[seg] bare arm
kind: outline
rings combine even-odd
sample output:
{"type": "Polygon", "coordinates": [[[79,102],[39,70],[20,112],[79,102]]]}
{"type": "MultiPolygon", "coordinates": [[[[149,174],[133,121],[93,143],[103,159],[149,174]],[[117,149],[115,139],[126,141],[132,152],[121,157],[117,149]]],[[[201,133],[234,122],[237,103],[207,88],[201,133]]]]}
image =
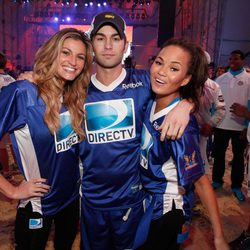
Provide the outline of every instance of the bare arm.
{"type": "Polygon", "coordinates": [[[214,192],[210,183],[207,176],[203,175],[199,180],[195,182],[195,187],[198,194],[201,200],[203,205],[204,205],[208,212],[210,220],[212,224],[214,235],[214,243],[217,250],[229,250],[229,247],[225,239],[223,231],[217,202],[214,192]]]}
{"type": "Polygon", "coordinates": [[[4,194],[7,197],[13,199],[23,199],[33,197],[40,197],[44,196],[44,194],[48,192],[50,187],[48,185],[44,184],[46,181],[46,179],[40,178],[32,179],[29,181],[23,181],[17,186],[12,185],[9,181],[4,178],[4,176],[0,175],[0,192],[4,194]]]}
{"type": "Polygon", "coordinates": [[[194,104],[185,99],[181,100],[178,105],[174,108],[169,113],[165,118],[159,129],[161,132],[161,141],[163,141],[167,138],[168,139],[173,139],[171,140],[179,139],[182,135],[189,121],[189,116],[192,111],[194,107],[194,104]]]}
{"type": "Polygon", "coordinates": [[[238,103],[233,103],[233,104],[230,108],[230,112],[231,112],[238,116],[243,117],[249,120],[250,120],[250,111],[248,111],[247,107],[242,105],[238,103]]]}

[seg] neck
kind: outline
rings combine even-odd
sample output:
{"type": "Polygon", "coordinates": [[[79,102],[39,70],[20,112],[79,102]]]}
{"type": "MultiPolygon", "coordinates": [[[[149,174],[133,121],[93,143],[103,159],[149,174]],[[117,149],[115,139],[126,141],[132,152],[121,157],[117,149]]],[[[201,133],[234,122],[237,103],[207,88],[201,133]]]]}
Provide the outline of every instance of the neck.
{"type": "Polygon", "coordinates": [[[120,75],[123,69],[122,64],[121,64],[114,68],[104,68],[98,65],[97,64],[96,71],[96,76],[97,80],[103,84],[103,85],[108,86],[117,79],[120,75]]]}
{"type": "Polygon", "coordinates": [[[231,69],[229,70],[231,74],[235,76],[243,72],[244,70],[243,66],[242,68],[241,68],[237,70],[233,70],[231,69]]]}

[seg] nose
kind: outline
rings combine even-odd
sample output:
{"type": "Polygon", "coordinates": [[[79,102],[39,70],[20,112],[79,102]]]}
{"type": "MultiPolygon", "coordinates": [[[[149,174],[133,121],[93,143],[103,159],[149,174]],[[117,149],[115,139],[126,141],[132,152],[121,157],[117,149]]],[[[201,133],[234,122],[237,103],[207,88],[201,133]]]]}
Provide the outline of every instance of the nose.
{"type": "Polygon", "coordinates": [[[69,61],[71,65],[75,66],[77,63],[77,57],[75,55],[71,55],[70,60],[69,61]]]}
{"type": "Polygon", "coordinates": [[[166,76],[166,70],[163,66],[159,68],[158,73],[160,76],[166,76]]]}
{"type": "Polygon", "coordinates": [[[106,39],[105,44],[105,48],[107,49],[111,49],[112,47],[112,43],[111,39],[106,39]]]}

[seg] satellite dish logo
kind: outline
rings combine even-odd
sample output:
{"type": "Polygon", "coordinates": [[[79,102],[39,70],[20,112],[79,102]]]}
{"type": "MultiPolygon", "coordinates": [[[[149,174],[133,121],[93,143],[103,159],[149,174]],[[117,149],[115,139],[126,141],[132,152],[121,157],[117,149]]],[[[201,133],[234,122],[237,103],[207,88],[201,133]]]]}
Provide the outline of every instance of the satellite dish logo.
{"type": "Polygon", "coordinates": [[[153,144],[153,142],[152,137],[147,128],[145,125],[146,124],[143,124],[142,133],[141,144],[141,148],[140,163],[143,168],[148,169],[148,155],[149,151],[153,144]]]}
{"type": "Polygon", "coordinates": [[[59,153],[68,150],[73,145],[79,142],[79,138],[78,136],[73,129],[71,125],[71,119],[69,111],[67,111],[65,112],[60,114],[60,126],[58,130],[55,134],[54,137],[55,138],[56,152],[59,153]]]}
{"type": "Polygon", "coordinates": [[[39,229],[43,227],[43,219],[41,218],[37,219],[29,219],[29,229],[39,229]]]}
{"type": "Polygon", "coordinates": [[[94,144],[106,143],[126,140],[130,139],[135,138],[136,134],[135,124],[134,103],[133,99],[126,99],[110,100],[101,102],[91,103],[85,104],[85,108],[87,115],[85,123],[86,132],[87,138],[89,143],[94,144]]]}

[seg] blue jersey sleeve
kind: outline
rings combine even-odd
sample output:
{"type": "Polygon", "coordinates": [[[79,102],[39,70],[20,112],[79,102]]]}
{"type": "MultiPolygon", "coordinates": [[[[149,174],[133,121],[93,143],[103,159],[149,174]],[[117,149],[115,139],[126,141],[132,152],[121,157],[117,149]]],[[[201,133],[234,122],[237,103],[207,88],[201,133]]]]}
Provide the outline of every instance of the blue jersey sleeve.
{"type": "Polygon", "coordinates": [[[192,117],[190,122],[183,135],[179,140],[168,140],[169,144],[171,152],[172,152],[172,156],[176,163],[179,181],[181,186],[187,187],[191,187],[195,181],[199,179],[204,173],[204,169],[203,162],[200,152],[199,145],[199,130],[194,117],[192,117]]]}
{"type": "Polygon", "coordinates": [[[0,93],[0,138],[7,132],[25,126],[26,122],[25,123],[26,117],[26,100],[25,95],[26,97],[25,91],[18,88],[18,82],[16,82],[11,84],[6,87],[2,88],[2,90],[0,93]]]}

